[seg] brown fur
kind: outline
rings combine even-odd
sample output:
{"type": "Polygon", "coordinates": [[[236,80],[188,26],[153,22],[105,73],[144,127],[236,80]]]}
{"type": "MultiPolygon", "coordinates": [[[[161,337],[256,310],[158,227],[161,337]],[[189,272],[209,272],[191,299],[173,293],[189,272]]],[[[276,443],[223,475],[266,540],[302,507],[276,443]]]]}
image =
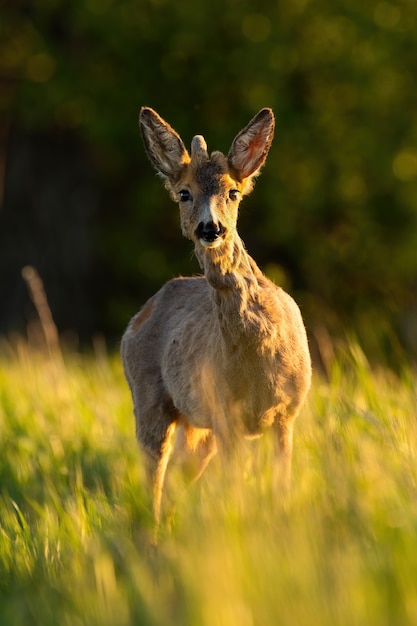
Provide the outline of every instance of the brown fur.
{"type": "Polygon", "coordinates": [[[190,157],[177,133],[151,109],[143,108],[139,117],[145,145],[151,161],[163,177],[172,197],[179,202],[182,233],[194,242],[196,256],[204,272],[204,277],[174,279],[165,284],[132,320],[123,336],[121,350],[125,372],[133,397],[138,440],[146,454],[149,477],[153,486],[155,520],[159,521],[162,491],[167,464],[173,449],[173,437],[177,427],[191,449],[198,449],[200,441],[204,442],[206,450],[199,476],[218,447],[225,452],[233,450],[239,437],[259,434],[266,425],[274,428],[281,458],[284,482],[289,480],[291,463],[293,422],[310,387],[311,367],[306,335],[299,309],[290,296],[266,278],[245,249],[236,229],[239,200],[252,189],[254,179],[265,160],[273,137],[274,119],[271,109],[263,109],[236,137],[227,157],[217,151],[208,156],[204,139],[198,135],[193,139],[190,157]],[[206,241],[198,229],[200,224],[216,227],[215,241],[206,241]]]}

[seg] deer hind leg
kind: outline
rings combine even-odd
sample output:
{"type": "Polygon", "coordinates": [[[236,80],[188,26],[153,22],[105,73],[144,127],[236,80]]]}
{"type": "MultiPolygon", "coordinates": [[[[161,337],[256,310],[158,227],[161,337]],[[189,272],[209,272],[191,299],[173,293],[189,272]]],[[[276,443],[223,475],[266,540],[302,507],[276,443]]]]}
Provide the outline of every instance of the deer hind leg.
{"type": "Polygon", "coordinates": [[[146,471],[148,483],[152,494],[153,502],[153,512],[156,528],[159,526],[161,517],[161,506],[162,496],[167,468],[173,449],[173,441],[176,428],[176,422],[173,418],[172,412],[163,412],[161,408],[159,416],[153,413],[148,420],[144,420],[142,415],[138,416],[136,421],[137,425],[136,432],[139,443],[146,455],[146,471]]]}
{"type": "Polygon", "coordinates": [[[278,463],[276,463],[274,467],[273,480],[275,485],[282,486],[285,492],[289,491],[291,484],[291,470],[292,462],[293,440],[293,417],[286,415],[278,415],[274,424],[275,436],[278,452],[278,463]]]}
{"type": "Polygon", "coordinates": [[[160,523],[161,513],[161,505],[167,467],[172,453],[173,447],[172,441],[176,428],[176,423],[171,423],[166,432],[166,436],[163,442],[157,457],[148,457],[147,468],[148,480],[151,486],[153,499],[153,513],[156,526],[158,527],[160,523]]]}

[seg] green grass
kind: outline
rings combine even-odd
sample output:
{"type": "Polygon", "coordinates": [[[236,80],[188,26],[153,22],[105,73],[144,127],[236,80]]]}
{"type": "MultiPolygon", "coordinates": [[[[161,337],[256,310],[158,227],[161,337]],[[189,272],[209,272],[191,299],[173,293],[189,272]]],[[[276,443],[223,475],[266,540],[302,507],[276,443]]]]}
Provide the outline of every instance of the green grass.
{"type": "Polygon", "coordinates": [[[139,625],[242,626],[415,625],[417,621],[417,444],[416,388],[412,368],[404,364],[400,374],[372,370],[358,347],[353,345],[333,363],[328,378],[316,374],[308,402],[296,424],[292,495],[284,500],[272,489],[269,437],[248,444],[247,456],[238,481],[230,481],[215,462],[195,487],[185,493],[179,471],[172,471],[169,514],[162,527],[159,548],[151,546],[152,521],[140,455],[135,442],[131,402],[118,357],[67,355],[63,363],[41,356],[22,344],[13,348],[4,345],[0,359],[0,623],[5,625],[116,626],[139,625]]]}

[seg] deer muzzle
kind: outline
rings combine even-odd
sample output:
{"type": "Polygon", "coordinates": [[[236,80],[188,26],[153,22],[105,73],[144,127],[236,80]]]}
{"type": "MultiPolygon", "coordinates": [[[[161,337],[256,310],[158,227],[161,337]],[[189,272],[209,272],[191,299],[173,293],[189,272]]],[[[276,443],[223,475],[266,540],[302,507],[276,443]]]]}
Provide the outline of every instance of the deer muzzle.
{"type": "Polygon", "coordinates": [[[223,237],[225,233],[225,228],[221,224],[217,224],[212,221],[206,223],[200,222],[195,232],[196,236],[199,240],[202,245],[206,247],[216,247],[222,243],[223,237]]]}

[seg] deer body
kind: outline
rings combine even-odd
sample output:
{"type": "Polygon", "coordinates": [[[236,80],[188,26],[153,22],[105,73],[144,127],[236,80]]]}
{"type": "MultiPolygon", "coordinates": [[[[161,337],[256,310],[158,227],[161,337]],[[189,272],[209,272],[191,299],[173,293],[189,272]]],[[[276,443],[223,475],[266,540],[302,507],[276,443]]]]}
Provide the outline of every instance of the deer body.
{"type": "Polygon", "coordinates": [[[196,255],[205,277],[179,278],[167,282],[130,322],[122,340],[122,357],[135,408],[137,437],[147,456],[149,476],[153,485],[155,519],[159,520],[162,490],[167,464],[172,451],[174,430],[181,427],[192,449],[196,448],[200,440],[205,442],[207,451],[201,467],[202,471],[218,446],[224,450],[232,450],[239,437],[261,433],[265,425],[271,425],[276,431],[284,478],[288,482],[291,462],[293,423],[310,385],[311,367],[306,335],[299,309],[290,296],[266,278],[245,249],[236,229],[239,199],[251,190],[254,177],[264,163],[273,136],[274,120],[271,109],[264,109],[237,135],[227,158],[217,151],[208,156],[204,139],[198,135],[193,139],[190,157],[177,133],[152,110],[144,107],[140,119],[145,146],[151,161],[164,178],[171,194],[180,204],[182,233],[194,242],[196,255]]]}

